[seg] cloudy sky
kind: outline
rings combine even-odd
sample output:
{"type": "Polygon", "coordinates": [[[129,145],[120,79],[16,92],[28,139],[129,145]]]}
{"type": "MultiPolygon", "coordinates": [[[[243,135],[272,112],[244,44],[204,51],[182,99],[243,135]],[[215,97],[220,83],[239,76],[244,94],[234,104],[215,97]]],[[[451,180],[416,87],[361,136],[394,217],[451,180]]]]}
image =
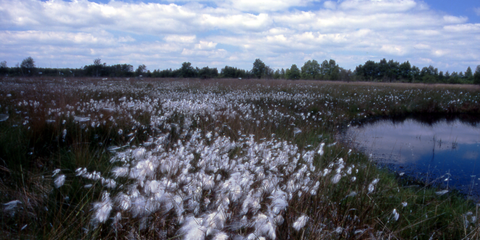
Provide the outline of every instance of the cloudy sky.
{"type": "Polygon", "coordinates": [[[70,1],[54,0],[47,1],[33,0],[1,0],[0,5],[0,61],[6,61],[10,68],[30,55],[39,67],[69,67],[78,68],[91,63],[97,58],[108,64],[127,63],[134,65],[145,64],[149,70],[172,68],[179,68],[182,62],[189,61],[194,66],[202,67],[206,66],[222,68],[226,65],[250,70],[255,59],[259,58],[273,68],[288,68],[294,63],[301,67],[306,60],[314,59],[320,62],[326,59],[335,59],[341,67],[354,70],[356,66],[368,60],[393,59],[400,62],[408,60],[419,68],[432,65],[444,71],[465,71],[469,65],[474,70],[480,63],[480,0],[340,0],[336,1],[312,0],[223,0],[200,1],[170,0],[161,1],[145,0],[74,0],[70,1]]]}

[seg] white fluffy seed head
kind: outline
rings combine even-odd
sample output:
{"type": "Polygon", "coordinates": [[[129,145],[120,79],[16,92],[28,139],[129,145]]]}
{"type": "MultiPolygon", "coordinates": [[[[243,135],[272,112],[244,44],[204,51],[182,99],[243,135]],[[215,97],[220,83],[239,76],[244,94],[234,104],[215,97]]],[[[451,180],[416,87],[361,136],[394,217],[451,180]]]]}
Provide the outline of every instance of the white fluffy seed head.
{"type": "Polygon", "coordinates": [[[93,208],[95,212],[94,215],[94,222],[102,223],[106,221],[108,218],[112,209],[112,203],[110,199],[109,194],[108,192],[104,192],[102,195],[102,201],[100,202],[94,203],[94,207],[93,208]]]}
{"type": "Polygon", "coordinates": [[[369,184],[368,189],[368,193],[372,193],[375,189],[375,186],[373,184],[369,184]]]}
{"type": "Polygon", "coordinates": [[[59,188],[64,185],[66,177],[64,176],[66,175],[61,174],[63,175],[60,175],[55,179],[54,184],[56,188],[59,188]]]}
{"type": "Polygon", "coordinates": [[[394,220],[397,221],[398,221],[399,217],[399,213],[395,210],[397,209],[393,209],[392,213],[393,217],[394,220]]]}
{"type": "Polygon", "coordinates": [[[337,173],[331,180],[333,184],[335,184],[339,182],[341,178],[341,174],[339,173],[337,173]]]}
{"type": "Polygon", "coordinates": [[[52,172],[52,177],[54,177],[62,170],[59,169],[57,169],[52,172]]]}
{"type": "Polygon", "coordinates": [[[298,231],[304,227],[309,219],[309,217],[305,215],[303,215],[300,217],[294,222],[293,227],[296,231],[298,231]]]}

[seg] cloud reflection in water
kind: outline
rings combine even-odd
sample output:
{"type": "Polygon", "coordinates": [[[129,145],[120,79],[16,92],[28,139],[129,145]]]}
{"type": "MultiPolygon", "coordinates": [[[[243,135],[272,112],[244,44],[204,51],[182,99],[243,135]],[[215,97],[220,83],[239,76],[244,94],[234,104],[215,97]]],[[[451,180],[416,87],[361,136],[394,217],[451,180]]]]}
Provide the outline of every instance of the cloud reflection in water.
{"type": "Polygon", "coordinates": [[[398,172],[404,172],[408,176],[414,177],[424,181],[431,181],[437,179],[436,183],[443,184],[443,177],[447,172],[451,174],[450,186],[454,186],[464,193],[480,196],[480,148],[480,125],[475,126],[456,119],[452,121],[440,120],[432,124],[423,123],[411,118],[402,121],[382,120],[349,128],[346,134],[353,139],[356,147],[372,157],[371,159],[398,172]]]}

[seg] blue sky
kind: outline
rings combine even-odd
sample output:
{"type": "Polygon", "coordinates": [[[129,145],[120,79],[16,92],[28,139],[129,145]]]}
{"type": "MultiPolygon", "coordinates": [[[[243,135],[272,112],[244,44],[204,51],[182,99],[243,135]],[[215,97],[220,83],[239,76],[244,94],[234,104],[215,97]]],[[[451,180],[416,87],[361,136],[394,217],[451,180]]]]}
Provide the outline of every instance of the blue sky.
{"type": "Polygon", "coordinates": [[[144,63],[150,69],[180,68],[182,62],[189,61],[194,66],[202,67],[206,66],[222,68],[226,65],[250,70],[254,59],[259,58],[274,69],[287,68],[294,64],[301,66],[308,60],[314,59],[320,62],[326,59],[334,59],[341,67],[354,70],[356,66],[368,60],[393,59],[400,62],[409,61],[420,68],[431,65],[443,71],[465,71],[469,65],[474,70],[480,61],[480,0],[449,1],[445,0],[342,0],[338,1],[312,0],[266,0],[262,1],[240,0],[187,1],[183,0],[144,1],[134,0],[97,1],[80,0],[72,1],[52,0],[48,1],[32,0],[2,0],[0,6],[0,61],[7,61],[7,66],[13,66],[29,56],[33,57],[38,67],[70,67],[77,68],[92,63],[97,57],[107,64],[128,63],[137,66],[144,63]]]}

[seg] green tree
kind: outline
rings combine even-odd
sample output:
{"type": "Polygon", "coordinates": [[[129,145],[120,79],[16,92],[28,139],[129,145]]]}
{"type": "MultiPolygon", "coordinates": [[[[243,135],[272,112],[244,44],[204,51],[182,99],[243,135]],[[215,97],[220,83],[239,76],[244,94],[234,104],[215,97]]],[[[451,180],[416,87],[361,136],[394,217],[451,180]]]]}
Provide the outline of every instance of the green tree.
{"type": "Polygon", "coordinates": [[[144,64],[140,64],[142,65],[139,65],[135,72],[137,77],[138,76],[145,74],[143,73],[146,73],[147,68],[144,64]]]}
{"type": "Polygon", "coordinates": [[[35,67],[35,62],[32,57],[27,57],[29,58],[25,58],[22,62],[20,66],[21,68],[28,69],[34,69],[35,67]]]}
{"type": "Polygon", "coordinates": [[[198,70],[198,77],[202,78],[203,79],[214,78],[218,77],[218,72],[217,68],[209,68],[208,66],[198,70]]]}
{"type": "Polygon", "coordinates": [[[273,78],[274,72],[275,71],[268,66],[265,66],[264,77],[265,78],[269,79],[273,78]]]}
{"type": "Polygon", "coordinates": [[[387,79],[391,82],[398,79],[398,75],[400,71],[400,65],[398,62],[391,60],[388,63],[387,72],[386,70],[386,75],[385,75],[387,79]]]}
{"type": "Polygon", "coordinates": [[[324,60],[321,65],[320,67],[320,71],[321,79],[324,80],[329,79],[330,69],[330,65],[328,61],[326,60],[324,60]]]}
{"type": "Polygon", "coordinates": [[[274,73],[273,78],[276,79],[280,79],[281,75],[280,76],[280,71],[278,68],[274,73]]]}
{"type": "Polygon", "coordinates": [[[385,58],[381,60],[380,61],[377,66],[378,66],[378,79],[383,80],[381,79],[385,78],[388,70],[388,64],[386,59],[385,58]]]}
{"type": "Polygon", "coordinates": [[[259,79],[265,74],[266,66],[264,62],[259,59],[256,59],[253,64],[252,73],[255,77],[259,79]]]}
{"type": "Polygon", "coordinates": [[[192,67],[190,62],[186,62],[182,63],[182,66],[179,72],[179,77],[188,78],[195,77],[195,69],[192,67]]]}
{"type": "Polygon", "coordinates": [[[444,74],[443,71],[440,71],[438,77],[438,81],[440,82],[444,82],[445,80],[444,74]]]}
{"type": "Polygon", "coordinates": [[[247,74],[245,70],[239,69],[238,69],[234,67],[225,66],[225,67],[221,69],[221,73],[220,74],[222,78],[242,78],[246,77],[247,74]]]}
{"type": "Polygon", "coordinates": [[[109,75],[107,76],[112,77],[130,77],[134,76],[133,66],[128,64],[116,64],[105,68],[108,68],[109,75]]]}
{"type": "Polygon", "coordinates": [[[98,58],[94,60],[94,64],[84,66],[84,72],[86,76],[100,77],[101,76],[109,76],[107,75],[106,74],[106,63],[101,64],[101,59],[98,58]]]}
{"type": "Polygon", "coordinates": [[[469,66],[466,71],[465,73],[465,77],[466,77],[468,81],[472,81],[473,79],[473,73],[471,68],[469,67],[471,66],[469,66]]]}
{"type": "Polygon", "coordinates": [[[24,59],[21,64],[20,66],[23,74],[32,75],[35,68],[35,62],[32,57],[28,56],[30,57],[24,59]]]}
{"type": "Polygon", "coordinates": [[[297,64],[292,64],[291,68],[288,70],[287,71],[287,78],[290,79],[300,79],[301,75],[300,70],[296,65],[297,64]]]}
{"type": "Polygon", "coordinates": [[[308,60],[308,61],[304,63],[304,64],[301,68],[301,78],[304,79],[319,79],[320,75],[320,67],[319,63],[315,60],[308,60]]]}
{"type": "Polygon", "coordinates": [[[414,66],[413,66],[411,70],[411,82],[420,80],[420,69],[418,67],[414,66]]]}
{"type": "Polygon", "coordinates": [[[410,75],[411,67],[411,63],[410,65],[409,61],[407,61],[403,63],[399,66],[399,72],[400,78],[406,80],[411,81],[411,77],[413,77],[410,75]]]}
{"type": "Polygon", "coordinates": [[[475,80],[473,80],[475,84],[480,84],[480,66],[479,64],[476,68],[476,70],[473,76],[473,79],[475,80]]]}
{"type": "Polygon", "coordinates": [[[331,80],[339,80],[340,78],[340,67],[336,64],[335,60],[331,59],[330,59],[329,63],[330,67],[330,71],[329,78],[331,80]]]}
{"type": "Polygon", "coordinates": [[[280,79],[285,79],[286,77],[286,73],[285,69],[282,68],[280,72],[280,79]]]}
{"type": "Polygon", "coordinates": [[[347,70],[343,68],[340,68],[340,70],[339,75],[341,80],[344,81],[351,82],[349,81],[354,80],[352,71],[351,70],[347,70]]]}
{"type": "Polygon", "coordinates": [[[421,70],[420,74],[422,81],[426,83],[430,83],[437,82],[438,70],[439,69],[435,68],[431,65],[429,67],[425,67],[421,70]]]}
{"type": "Polygon", "coordinates": [[[449,81],[449,83],[460,83],[459,74],[457,72],[453,71],[450,76],[449,81]]]}
{"type": "Polygon", "coordinates": [[[2,61],[0,64],[0,75],[4,75],[8,74],[8,70],[7,63],[6,61],[2,61]]]}

